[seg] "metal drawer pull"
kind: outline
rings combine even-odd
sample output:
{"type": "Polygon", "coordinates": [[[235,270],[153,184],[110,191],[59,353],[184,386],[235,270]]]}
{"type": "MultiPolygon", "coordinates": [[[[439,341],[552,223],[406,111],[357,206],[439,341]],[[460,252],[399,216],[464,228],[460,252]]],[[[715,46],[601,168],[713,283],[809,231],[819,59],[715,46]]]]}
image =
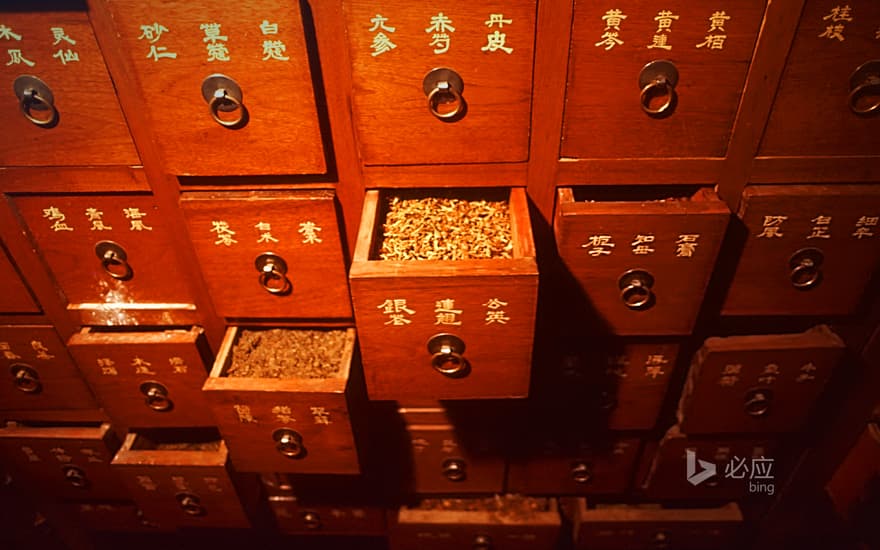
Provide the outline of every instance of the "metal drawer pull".
{"type": "Polygon", "coordinates": [[[315,512],[309,511],[303,513],[302,516],[303,523],[307,529],[312,530],[319,530],[322,526],[320,515],[315,512]]]}
{"type": "Polygon", "coordinates": [[[821,283],[823,276],[821,269],[820,269],[824,261],[824,255],[821,250],[814,248],[805,248],[797,251],[789,260],[790,274],[790,279],[794,287],[801,290],[807,290],[817,286],[821,283]]]}
{"type": "Polygon", "coordinates": [[[127,261],[127,253],[121,245],[112,241],[99,241],[95,246],[95,251],[96,255],[101,261],[102,266],[107,274],[116,279],[126,281],[133,277],[133,271],[130,265],[127,261]]]}
{"type": "Polygon", "coordinates": [[[288,269],[287,265],[283,258],[273,253],[268,252],[262,254],[255,259],[255,267],[260,273],[259,278],[259,282],[262,287],[271,294],[282,295],[288,294],[292,289],[292,285],[290,281],[286,276],[288,269]]]}
{"type": "Polygon", "coordinates": [[[852,75],[850,79],[850,93],[848,97],[849,106],[853,113],[862,116],[869,116],[880,113],[880,60],[871,60],[861,65],[852,75]],[[862,98],[873,98],[869,105],[860,107],[862,98]]]}
{"type": "Polygon", "coordinates": [[[302,436],[297,432],[288,428],[281,428],[273,431],[273,438],[276,444],[276,450],[287,458],[296,459],[304,458],[306,454],[306,450],[303,445],[302,436]]]}
{"type": "Polygon", "coordinates": [[[208,104],[210,114],[217,123],[226,128],[235,129],[245,126],[248,120],[248,112],[243,103],[243,94],[239,85],[231,78],[222,74],[214,74],[205,78],[202,84],[201,91],[204,99],[208,104]],[[237,116],[231,119],[221,118],[220,113],[237,111],[237,116]]]}
{"type": "Polygon", "coordinates": [[[435,68],[426,75],[423,80],[423,90],[427,97],[428,108],[432,115],[443,121],[452,122],[462,117],[466,112],[466,102],[462,96],[464,84],[459,74],[449,68],[435,68]],[[441,105],[453,105],[449,110],[441,109],[441,105]]]}
{"type": "Polygon", "coordinates": [[[16,389],[25,393],[39,393],[42,389],[42,385],[40,381],[38,372],[31,366],[21,363],[14,363],[10,365],[10,369],[16,389]]]}
{"type": "Polygon", "coordinates": [[[679,79],[679,74],[674,64],[665,60],[656,60],[645,65],[639,75],[639,86],[641,90],[640,99],[641,108],[648,115],[657,118],[661,118],[672,114],[677,103],[677,96],[675,89],[679,79]],[[652,100],[657,97],[665,97],[664,101],[660,106],[655,108],[651,107],[652,100]]]}
{"type": "Polygon", "coordinates": [[[180,507],[186,514],[193,516],[202,516],[206,514],[206,510],[200,503],[200,498],[196,495],[188,493],[180,493],[175,495],[180,507]]]}
{"type": "Polygon", "coordinates": [[[63,466],[62,471],[64,477],[72,486],[83,489],[87,488],[89,485],[89,481],[84,471],[76,466],[63,466]]]}
{"type": "Polygon", "coordinates": [[[748,415],[756,417],[766,416],[770,410],[772,398],[772,391],[762,388],[756,388],[748,391],[745,396],[744,410],[748,415]]]}
{"type": "Polygon", "coordinates": [[[442,473],[449,481],[456,482],[464,481],[467,477],[466,470],[466,464],[463,460],[457,459],[447,459],[442,464],[442,473]]]}
{"type": "Polygon", "coordinates": [[[48,128],[54,127],[59,119],[59,114],[54,105],[54,96],[47,84],[37,77],[32,75],[21,75],[15,79],[13,86],[15,93],[18,98],[20,110],[27,120],[39,127],[48,128]],[[33,111],[49,111],[48,117],[40,118],[34,116],[33,111]]]}
{"type": "Polygon", "coordinates": [[[588,484],[592,479],[592,472],[590,466],[585,462],[575,462],[572,467],[570,473],[572,480],[579,484],[588,484]]]}
{"type": "Polygon", "coordinates": [[[465,343],[455,335],[443,333],[431,337],[427,345],[429,353],[431,353],[431,364],[434,369],[447,376],[454,377],[458,377],[465,376],[469,371],[469,362],[463,356],[465,349],[465,343]]]}
{"type": "Polygon", "coordinates": [[[633,269],[625,273],[619,278],[618,285],[621,291],[620,296],[626,307],[635,310],[642,310],[650,308],[655,303],[655,296],[652,290],[654,282],[654,277],[649,273],[643,270],[633,269]]]}
{"type": "Polygon", "coordinates": [[[141,393],[145,396],[145,402],[147,406],[153,410],[160,412],[168,411],[172,409],[173,403],[168,396],[168,390],[161,383],[154,381],[149,381],[141,384],[139,388],[141,393]]]}
{"type": "Polygon", "coordinates": [[[493,545],[492,540],[490,536],[481,534],[475,536],[473,541],[472,548],[474,550],[493,550],[493,545]]]}

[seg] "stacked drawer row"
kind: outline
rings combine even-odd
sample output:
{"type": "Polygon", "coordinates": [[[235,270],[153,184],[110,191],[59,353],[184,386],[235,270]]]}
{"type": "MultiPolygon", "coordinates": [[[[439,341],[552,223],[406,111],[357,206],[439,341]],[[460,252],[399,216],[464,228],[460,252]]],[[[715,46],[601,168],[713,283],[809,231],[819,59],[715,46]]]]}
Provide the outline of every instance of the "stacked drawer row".
{"type": "MultiPolygon", "coordinates": [[[[0,106],[11,129],[0,147],[3,224],[0,356],[10,380],[0,390],[9,467],[81,512],[121,510],[127,519],[114,530],[257,526],[270,515],[285,533],[335,532],[333,517],[341,533],[377,536],[391,529],[393,546],[415,545],[399,525],[459,522],[457,514],[407,505],[385,527],[385,511],[433,495],[476,497],[497,492],[591,498],[561,503],[579,547],[632,547],[642,521],[647,545],[694,536],[702,527],[681,527],[683,535],[652,526],[678,520],[659,505],[700,505],[686,517],[703,524],[711,546],[742,518],[732,504],[751,490],[732,466],[798,456],[781,435],[799,432],[843,355],[843,343],[824,322],[859,313],[880,258],[875,238],[880,197],[874,170],[851,167],[875,155],[877,64],[869,59],[880,14],[866,3],[834,7],[806,1],[799,27],[779,25],[764,1],[724,10],[636,2],[612,7],[571,2],[565,63],[548,70],[548,8],[535,0],[484,6],[377,5],[353,0],[332,7],[251,2],[217,15],[210,6],[99,0],[54,11],[3,12],[1,41],[10,44],[0,76],[16,94],[0,106]],[[511,254],[505,259],[399,261],[379,259],[390,201],[395,197],[501,200],[510,210],[511,254]],[[230,376],[236,348],[250,336],[275,330],[344,334],[338,373],[317,379],[230,376]],[[746,76],[767,64],[765,25],[789,28],[795,39],[761,140],[748,155],[744,192],[731,195],[718,187],[751,121],[736,122],[757,92],[746,76]],[[344,508],[313,498],[326,489],[343,503],[357,493],[317,474],[372,480],[391,491],[344,508]],[[726,321],[794,315],[771,331],[728,329],[726,321]],[[548,71],[564,75],[564,98],[544,99],[542,78],[548,71]],[[828,87],[799,88],[818,52],[828,87]],[[830,120],[795,116],[815,92],[830,120]],[[328,54],[351,64],[344,78],[329,77],[328,54]],[[555,113],[558,134],[536,134],[547,112],[555,113]],[[336,111],[339,97],[350,106],[350,136],[336,111]],[[703,458],[718,465],[716,478],[702,477],[703,458]],[[341,47],[326,51],[333,31],[342,28],[341,47]],[[344,139],[352,139],[358,155],[346,158],[344,139]],[[804,173],[816,165],[826,169],[813,180],[804,173]],[[48,421],[80,427],[35,427],[48,421]],[[395,401],[390,415],[378,401],[395,401]]],[[[443,528],[415,527],[415,540],[448,545],[553,546],[557,537],[466,531],[460,540],[443,528]]],[[[760,481],[778,485],[785,475],[780,463],[760,481]]],[[[560,514],[552,500],[537,523],[560,514]]]]}

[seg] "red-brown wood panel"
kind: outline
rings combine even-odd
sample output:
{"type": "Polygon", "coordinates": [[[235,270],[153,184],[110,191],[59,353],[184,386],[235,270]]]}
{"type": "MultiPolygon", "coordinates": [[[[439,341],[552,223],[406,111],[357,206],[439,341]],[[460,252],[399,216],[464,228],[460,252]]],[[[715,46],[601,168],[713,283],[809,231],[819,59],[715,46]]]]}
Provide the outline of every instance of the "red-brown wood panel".
{"type": "Polygon", "coordinates": [[[4,247],[0,243],[0,287],[5,290],[0,294],[0,313],[40,313],[40,309],[7,253],[4,247]]]}

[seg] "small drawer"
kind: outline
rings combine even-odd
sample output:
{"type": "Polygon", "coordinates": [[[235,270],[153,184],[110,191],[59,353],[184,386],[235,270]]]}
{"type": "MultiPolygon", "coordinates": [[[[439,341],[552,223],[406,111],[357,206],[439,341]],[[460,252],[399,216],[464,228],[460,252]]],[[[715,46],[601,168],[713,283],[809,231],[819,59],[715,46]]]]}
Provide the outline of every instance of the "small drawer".
{"type": "Polygon", "coordinates": [[[48,426],[32,427],[10,423],[0,430],[0,461],[6,464],[14,478],[22,478],[21,487],[33,487],[45,494],[58,498],[80,500],[94,499],[101,500],[129,500],[128,492],[120,484],[115,471],[109,465],[119,445],[108,423],[96,427],[48,426]]]}
{"type": "Polygon", "coordinates": [[[875,422],[867,425],[865,429],[857,441],[849,451],[824,488],[834,504],[835,509],[841,517],[852,520],[860,504],[868,501],[869,487],[872,483],[876,486],[878,477],[880,477],[880,427],[875,422]]]}
{"type": "Polygon", "coordinates": [[[574,533],[575,549],[582,550],[653,550],[657,549],[694,550],[733,548],[739,547],[736,541],[743,519],[738,505],[734,503],[708,508],[679,508],[669,509],[653,504],[630,505],[622,504],[600,504],[589,508],[586,499],[577,499],[570,503],[574,533]]]}
{"type": "Polygon", "coordinates": [[[455,2],[440,7],[424,0],[391,0],[380,5],[364,0],[344,0],[343,5],[351,55],[353,88],[352,93],[353,111],[362,157],[366,165],[396,165],[460,163],[513,162],[528,160],[529,136],[536,11],[536,0],[479,3],[455,2]]]}
{"type": "Polygon", "coordinates": [[[89,501],[87,502],[71,502],[65,503],[64,508],[68,516],[74,517],[79,525],[91,532],[138,532],[147,533],[171,530],[160,526],[146,517],[135,503],[123,501],[89,501]]]}
{"type": "MultiPolygon", "coordinates": [[[[592,194],[589,189],[562,188],[558,190],[556,217],[554,228],[559,254],[601,325],[609,332],[622,335],[683,335],[692,332],[730,217],[729,210],[713,191],[705,188],[682,196],[680,191],[665,189],[646,200],[627,200],[628,193],[617,191],[612,195],[592,194]]],[[[639,189],[628,196],[639,196],[639,189]]]]}
{"type": "Polygon", "coordinates": [[[179,239],[167,226],[152,197],[143,195],[100,195],[84,196],[54,195],[50,196],[21,196],[13,199],[32,237],[38,251],[48,266],[66,298],[68,308],[80,324],[97,325],[167,324],[193,322],[195,306],[187,285],[180,282],[191,278],[191,274],[178,265],[174,250],[179,239]]]}
{"type": "Polygon", "coordinates": [[[393,197],[377,191],[367,191],[358,241],[350,273],[352,296],[368,390],[371,399],[459,399],[524,397],[528,394],[538,281],[535,253],[524,189],[515,188],[507,190],[441,191],[397,192],[393,197]],[[460,258],[464,250],[485,255],[479,259],[428,259],[433,257],[460,258]],[[482,221],[478,225],[462,221],[469,214],[482,221]]]}
{"type": "Polygon", "coordinates": [[[40,313],[41,309],[33,297],[29,289],[6,251],[5,247],[0,243],[0,286],[4,291],[0,296],[0,314],[9,313],[40,313]]]}
{"type": "Polygon", "coordinates": [[[799,334],[740,336],[707,339],[700,350],[695,354],[679,405],[678,414],[682,430],[689,434],[747,433],[771,433],[794,432],[804,427],[814,406],[843,355],[846,347],[843,341],[826,326],[821,325],[799,334]]]}
{"type": "Polygon", "coordinates": [[[6,381],[0,385],[0,409],[11,410],[97,409],[98,405],[55,330],[52,326],[11,325],[0,325],[0,368],[5,373],[6,381]]]}
{"type": "MultiPolygon", "coordinates": [[[[641,446],[639,439],[622,437],[597,438],[586,441],[567,441],[560,437],[551,439],[537,435],[531,442],[521,442],[521,447],[514,448],[508,467],[506,490],[512,493],[532,495],[573,495],[622,494],[628,491],[641,446]]],[[[536,427],[531,433],[538,434],[543,433],[536,427]]]]}
{"type": "Polygon", "coordinates": [[[322,330],[286,329],[250,329],[231,327],[227,331],[210,375],[204,386],[218,426],[228,446],[232,462],[238,471],[341,474],[357,474],[360,468],[350,415],[351,406],[357,406],[361,391],[358,370],[352,363],[356,337],[354,329],[322,330]]]}
{"type": "Polygon", "coordinates": [[[786,481],[786,464],[777,443],[770,438],[719,436],[697,438],[683,435],[678,426],[673,426],[665,435],[653,455],[646,451],[642,459],[651,465],[643,470],[648,472],[642,485],[647,497],[654,500],[673,500],[678,499],[699,501],[736,500],[756,495],[762,498],[773,497],[786,481]]]}
{"type": "Polygon", "coordinates": [[[390,549],[395,550],[406,550],[417,548],[427,550],[448,550],[454,548],[462,548],[508,550],[550,550],[556,547],[560,537],[561,521],[556,501],[552,499],[540,499],[511,495],[504,495],[481,499],[433,499],[422,501],[418,507],[401,507],[390,529],[390,549]]]}
{"type": "Polygon", "coordinates": [[[3,135],[0,139],[0,166],[54,166],[139,165],[140,161],[118,102],[115,90],[90,24],[85,2],[77,0],[64,0],[52,3],[49,9],[6,11],[14,5],[8,2],[0,10],[0,24],[4,29],[4,63],[0,63],[0,87],[3,91],[0,107],[0,120],[4,121],[3,135]]]}
{"type": "Polygon", "coordinates": [[[800,157],[805,156],[837,156],[854,157],[880,154],[880,142],[875,138],[880,128],[878,86],[880,75],[880,54],[877,49],[877,32],[880,27],[880,4],[872,0],[854,0],[840,3],[807,0],[800,16],[800,21],[767,124],[758,156],[800,157]]]}
{"type": "Polygon", "coordinates": [[[200,434],[191,430],[153,430],[136,433],[129,433],[113,459],[112,466],[138,506],[144,511],[144,516],[164,527],[202,527],[245,528],[250,526],[232,480],[226,445],[213,429],[200,434]]]}
{"type": "Polygon", "coordinates": [[[719,6],[697,6],[683,2],[665,3],[629,0],[610,5],[584,0],[576,0],[573,7],[571,41],[560,156],[574,158],[724,157],[767,2],[763,0],[744,0],[719,11],[719,6]]]}
{"type": "Polygon", "coordinates": [[[333,191],[329,190],[244,193],[185,193],[180,201],[206,283],[218,314],[229,318],[350,318],[352,314],[333,191]]]}
{"type": "Polygon", "coordinates": [[[326,167],[304,26],[299,4],[282,5],[270,0],[257,0],[242,4],[228,4],[220,13],[210,2],[190,2],[185,10],[158,0],[103,0],[99,8],[108,11],[117,36],[106,38],[117,42],[121,55],[126,55],[132,79],[139,89],[156,144],[164,158],[164,166],[175,175],[324,174],[326,167]]]}
{"type": "Polygon", "coordinates": [[[210,353],[202,328],[155,330],[117,330],[87,326],[69,339],[68,348],[108,416],[116,425],[124,427],[189,427],[214,425],[214,421],[201,388],[207,376],[210,353]]]}
{"type": "Polygon", "coordinates": [[[880,267],[880,223],[880,185],[769,185],[746,187],[738,214],[742,221],[745,243],[722,309],[723,315],[851,315],[862,306],[862,297],[871,279],[880,267]]]}

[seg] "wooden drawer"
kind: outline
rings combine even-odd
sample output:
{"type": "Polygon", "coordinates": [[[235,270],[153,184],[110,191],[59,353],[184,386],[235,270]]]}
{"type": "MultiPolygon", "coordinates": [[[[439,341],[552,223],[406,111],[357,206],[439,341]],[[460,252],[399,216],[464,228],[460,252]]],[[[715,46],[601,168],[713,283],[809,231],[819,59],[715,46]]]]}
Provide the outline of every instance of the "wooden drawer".
{"type": "Polygon", "coordinates": [[[250,526],[230,475],[227,450],[224,442],[214,433],[200,434],[190,431],[157,430],[140,433],[129,433],[113,460],[112,466],[127,488],[135,502],[151,520],[164,527],[203,527],[246,528],[250,526]]]}
{"type": "Polygon", "coordinates": [[[274,516],[276,525],[283,534],[312,534],[379,536],[386,536],[385,513],[384,508],[378,507],[342,505],[330,503],[313,503],[301,501],[296,495],[277,495],[268,497],[268,502],[274,516]]]}
{"type": "Polygon", "coordinates": [[[91,532],[157,532],[165,530],[156,523],[147,518],[135,503],[124,501],[90,501],[88,502],[65,502],[64,509],[67,515],[74,517],[80,526],[91,532]]]}
{"type": "Polygon", "coordinates": [[[761,498],[772,497],[785,481],[785,465],[778,451],[779,445],[767,437],[714,436],[701,438],[685,436],[676,425],[665,434],[654,455],[646,451],[642,459],[650,464],[643,486],[648,498],[656,500],[673,500],[677,499],[700,501],[734,500],[754,496],[761,498]],[[709,475],[714,469],[715,475],[709,475]]]}
{"type": "MultiPolygon", "coordinates": [[[[702,189],[691,195],[667,199],[668,189],[660,190],[656,197],[646,201],[606,200],[591,201],[588,189],[559,188],[554,228],[558,250],[561,258],[585,296],[589,310],[594,311],[599,323],[612,333],[626,335],[688,335],[692,330],[721,245],[730,216],[728,208],[711,190],[702,189]]],[[[618,192],[617,199],[627,195],[618,192]]]]}
{"type": "Polygon", "coordinates": [[[880,77],[880,67],[878,63],[877,32],[880,27],[880,5],[870,0],[855,0],[841,4],[811,0],[807,0],[804,7],[759,151],[760,156],[800,157],[805,156],[859,156],[880,154],[880,145],[876,138],[880,123],[876,110],[872,116],[863,116],[852,110],[866,110],[878,102],[877,84],[870,85],[867,79],[880,77]],[[875,65],[858,75],[856,70],[872,60],[875,65]],[[855,88],[868,84],[853,95],[855,88]]]}
{"type": "Polygon", "coordinates": [[[880,474],[880,427],[875,422],[867,425],[861,436],[849,451],[844,459],[824,488],[834,504],[835,509],[841,517],[852,520],[860,504],[868,501],[869,489],[872,479],[876,480],[880,474]]]}
{"type": "Polygon", "coordinates": [[[10,325],[0,325],[0,367],[6,375],[6,382],[0,385],[0,409],[13,410],[95,409],[97,405],[90,391],[73,362],[54,328],[50,326],[10,325]]]}
{"type": "Polygon", "coordinates": [[[84,325],[173,324],[177,315],[193,317],[195,307],[186,284],[180,283],[192,276],[178,265],[174,252],[175,244],[179,237],[172,233],[151,197],[140,195],[121,195],[57,196],[20,196],[13,200],[29,230],[38,250],[67,299],[67,306],[84,325]]]}
{"type": "Polygon", "coordinates": [[[804,427],[815,404],[843,355],[845,348],[843,341],[826,326],[821,325],[799,334],[792,334],[709,338],[695,355],[681,399],[678,413],[682,430],[689,434],[794,432],[804,427]]]}
{"type": "Polygon", "coordinates": [[[530,442],[522,442],[520,447],[513,450],[508,468],[506,490],[512,493],[532,495],[567,495],[622,494],[628,491],[641,446],[639,439],[622,437],[595,438],[579,441],[570,441],[575,438],[570,435],[568,440],[559,437],[550,439],[538,429],[533,429],[530,433],[535,434],[530,442]]]}
{"type": "Polygon", "coordinates": [[[184,194],[181,203],[206,282],[218,314],[228,317],[249,318],[281,317],[288,318],[350,318],[352,315],[333,190],[287,192],[184,194]]]}
{"type": "Polygon", "coordinates": [[[34,299],[14,264],[3,246],[0,242],[0,288],[5,289],[0,298],[0,313],[40,313],[41,309],[34,299]]]}
{"type": "Polygon", "coordinates": [[[4,29],[5,61],[0,64],[0,84],[4,92],[0,107],[0,120],[4,121],[3,136],[0,140],[0,166],[37,166],[136,165],[140,163],[117,99],[114,88],[92,29],[84,2],[73,0],[53,3],[49,10],[9,11],[11,3],[0,9],[0,18],[4,29]],[[20,97],[30,98],[21,103],[20,97]]]}
{"type": "Polygon", "coordinates": [[[735,541],[743,520],[739,507],[735,502],[712,508],[680,508],[668,509],[652,504],[639,505],[607,504],[588,508],[586,499],[577,499],[571,504],[574,532],[575,548],[586,550],[652,550],[660,548],[675,550],[696,550],[734,548],[738,546],[735,541]]]}
{"type": "Polygon", "coordinates": [[[664,3],[644,0],[627,0],[613,5],[575,0],[574,9],[561,152],[561,157],[582,158],[720,157],[725,155],[734,120],[766,4],[765,0],[748,0],[719,11],[718,6],[699,7],[682,0],[664,3]],[[672,72],[658,66],[657,61],[670,61],[677,73],[677,83],[670,88],[672,72]],[[667,85],[657,81],[659,75],[665,76],[667,85]]]}
{"type": "Polygon", "coordinates": [[[302,331],[295,329],[273,329],[270,334],[282,334],[281,338],[304,338],[293,344],[267,340],[258,330],[247,330],[240,327],[231,327],[227,331],[210,375],[204,386],[218,426],[229,448],[231,459],[237,470],[249,472],[269,472],[355,474],[359,472],[358,455],[350,418],[350,409],[361,393],[357,366],[352,365],[355,342],[355,329],[333,330],[338,353],[328,350],[324,357],[319,352],[319,340],[308,336],[322,331],[302,331]],[[234,350],[255,353],[264,368],[268,357],[281,363],[283,354],[271,355],[280,345],[282,350],[293,350],[300,346],[307,352],[314,354],[315,362],[325,367],[338,359],[339,369],[334,373],[323,372],[320,378],[295,377],[284,373],[282,378],[264,377],[264,371],[240,371],[250,376],[229,376],[230,369],[257,369],[256,362],[243,354],[240,360],[234,350]],[[261,346],[269,347],[264,353],[261,346]]]}
{"type": "Polygon", "coordinates": [[[9,424],[0,430],[0,461],[6,464],[15,479],[22,478],[21,487],[32,487],[44,494],[57,498],[84,500],[88,499],[129,500],[128,493],[120,484],[115,472],[110,468],[110,462],[119,445],[108,424],[97,427],[45,426],[33,427],[9,424]]]}
{"type": "Polygon", "coordinates": [[[108,416],[116,425],[124,427],[189,427],[214,425],[214,421],[201,388],[207,376],[210,353],[202,328],[155,330],[120,331],[86,327],[68,340],[68,348],[108,416]]]}
{"type": "Polygon", "coordinates": [[[510,495],[484,499],[449,499],[426,501],[416,508],[401,507],[390,530],[390,549],[395,550],[418,548],[428,550],[470,549],[527,550],[551,549],[556,547],[560,533],[560,518],[556,502],[552,499],[533,499],[510,495]]]}
{"type": "Polygon", "coordinates": [[[745,228],[745,243],[722,310],[723,315],[847,315],[855,313],[862,306],[862,296],[869,282],[880,266],[880,248],[877,244],[880,232],[880,185],[769,185],[747,187],[744,192],[739,215],[745,228]]]}
{"type": "Polygon", "coordinates": [[[190,2],[183,6],[171,1],[102,0],[98,8],[110,11],[121,51],[125,54],[141,93],[154,137],[169,172],[179,175],[316,174],[326,171],[325,161],[301,13],[298,4],[282,6],[269,0],[263,0],[227,6],[220,14],[209,1],[190,2]],[[231,80],[213,86],[205,82],[209,76],[222,75],[231,80]],[[215,120],[208,102],[213,101],[215,114],[228,128],[215,120]],[[229,99],[237,89],[241,94],[234,100],[229,99]]]}
{"type": "Polygon", "coordinates": [[[351,54],[354,116],[362,158],[367,165],[509,162],[527,161],[528,154],[536,0],[479,3],[455,2],[441,7],[426,1],[393,0],[380,5],[364,0],[345,0],[343,4],[351,54]],[[451,69],[458,77],[432,73],[437,68],[451,69]],[[430,109],[428,95],[434,104],[435,116],[430,109]]]}
{"type": "MultiPolygon", "coordinates": [[[[510,240],[510,258],[446,260],[379,260],[389,200],[386,195],[377,191],[367,191],[357,245],[350,273],[352,296],[368,390],[371,399],[460,399],[525,397],[528,392],[536,303],[538,276],[525,193],[522,188],[507,190],[476,191],[474,195],[460,191],[415,191],[412,195],[402,192],[394,196],[415,199],[444,197],[489,199],[509,203],[510,240]]],[[[496,228],[486,226],[485,239],[496,238],[496,228]]],[[[445,243],[446,239],[428,236],[426,242],[445,243]]]]}

